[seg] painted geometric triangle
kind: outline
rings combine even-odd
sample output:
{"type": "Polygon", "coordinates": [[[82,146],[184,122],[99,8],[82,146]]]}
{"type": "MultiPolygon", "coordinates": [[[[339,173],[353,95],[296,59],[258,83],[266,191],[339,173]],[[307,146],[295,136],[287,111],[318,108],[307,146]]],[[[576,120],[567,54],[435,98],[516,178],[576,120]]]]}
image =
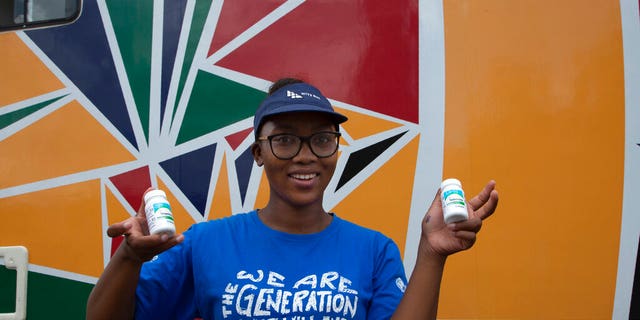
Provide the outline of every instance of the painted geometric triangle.
{"type": "Polygon", "coordinates": [[[246,129],[239,132],[234,133],[225,137],[231,148],[234,150],[242,143],[251,132],[253,132],[253,127],[246,129]]]}
{"type": "Polygon", "coordinates": [[[320,88],[325,95],[334,99],[407,121],[418,123],[418,37],[417,28],[409,28],[418,24],[416,0],[397,0],[393,1],[366,1],[366,5],[359,1],[305,1],[216,63],[218,66],[264,79],[275,80],[281,77],[284,71],[290,70],[302,75],[320,88]],[[343,71],[352,69],[354,61],[358,61],[358,72],[348,73],[343,71]],[[342,74],[341,81],[336,81],[335,74],[342,74]],[[332,17],[330,22],[320,17],[332,17]],[[342,83],[354,84],[347,88],[342,83]],[[393,79],[393,85],[389,85],[388,79],[393,79]],[[402,32],[402,36],[397,36],[397,32],[402,32]]]}
{"type": "MultiPolygon", "coordinates": [[[[123,208],[121,203],[117,199],[112,191],[107,187],[105,196],[106,200],[108,221],[108,225],[123,221],[131,217],[129,213],[126,208],[123,208]]],[[[111,246],[109,254],[111,258],[115,252],[124,239],[124,235],[110,238],[111,246]]]]}
{"type": "Polygon", "coordinates": [[[265,96],[264,92],[234,81],[203,71],[199,71],[196,78],[180,129],[176,144],[180,144],[253,116],[257,107],[265,96]]]}
{"type": "MultiPolygon", "coordinates": [[[[186,42],[187,43],[179,76],[179,82],[177,88],[177,92],[172,119],[175,115],[176,110],[184,89],[186,80],[189,74],[191,67],[194,62],[195,55],[204,27],[213,0],[200,0],[195,2],[193,13],[193,15],[185,17],[190,23],[188,38],[186,42]]],[[[174,3],[179,1],[170,1],[174,3]]]]}
{"type": "Polygon", "coordinates": [[[110,177],[110,180],[129,204],[134,211],[137,211],[142,200],[142,195],[151,185],[151,180],[148,166],[143,167],[139,168],[110,177]]]}
{"type": "Polygon", "coordinates": [[[408,131],[399,134],[363,148],[350,154],[346,164],[336,188],[336,191],[353,178],[394,143],[408,131]]]}
{"type": "Polygon", "coordinates": [[[629,319],[640,319],[640,244],[639,242],[638,251],[636,257],[635,275],[634,277],[632,293],[630,305],[630,310],[629,319]]]}
{"type": "Polygon", "coordinates": [[[149,137],[149,123],[151,76],[151,61],[153,18],[153,1],[105,1],[118,44],[119,51],[124,67],[141,124],[147,141],[149,137]]]}
{"type": "Polygon", "coordinates": [[[213,144],[159,163],[161,166],[171,178],[202,216],[204,216],[207,202],[207,196],[210,184],[217,144],[213,144]]]}
{"type": "Polygon", "coordinates": [[[7,114],[0,115],[0,129],[1,129],[39,110],[62,98],[65,96],[61,96],[56,98],[45,101],[22,109],[7,113],[7,114]]]}
{"type": "Polygon", "coordinates": [[[251,150],[251,148],[247,148],[235,161],[236,172],[240,193],[242,203],[244,204],[248,188],[252,170],[253,166],[254,159],[251,150]]]}
{"type": "Polygon", "coordinates": [[[164,114],[166,107],[169,88],[178,49],[179,38],[183,23],[187,2],[185,1],[164,1],[164,15],[162,41],[162,64],[161,87],[160,97],[161,101],[160,119],[164,119],[164,114]],[[174,26],[173,28],[169,26],[174,26]]]}
{"type": "Polygon", "coordinates": [[[208,56],[209,56],[247,29],[257,22],[284,2],[283,0],[275,1],[236,0],[232,1],[224,1],[216,28],[215,33],[210,45],[208,56]]]}
{"type": "Polygon", "coordinates": [[[348,133],[352,139],[356,140],[379,133],[394,129],[401,126],[400,123],[391,121],[384,119],[359,112],[354,111],[337,107],[335,107],[336,111],[341,113],[349,118],[349,120],[341,125],[348,133]]]}
{"type": "Polygon", "coordinates": [[[60,27],[43,29],[25,32],[36,44],[55,64],[83,93],[135,148],[138,147],[119,82],[114,62],[111,55],[104,28],[96,1],[84,1],[80,18],[72,24],[60,27]]]}

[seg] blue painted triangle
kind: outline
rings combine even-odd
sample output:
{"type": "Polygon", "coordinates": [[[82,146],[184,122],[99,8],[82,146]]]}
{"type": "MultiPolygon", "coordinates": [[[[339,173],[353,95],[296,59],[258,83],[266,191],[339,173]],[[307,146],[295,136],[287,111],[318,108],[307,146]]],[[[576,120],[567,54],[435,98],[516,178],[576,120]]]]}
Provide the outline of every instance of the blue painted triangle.
{"type": "Polygon", "coordinates": [[[216,145],[213,144],[159,163],[160,165],[199,212],[203,217],[206,208],[207,198],[212,172],[216,149],[216,145]]]}
{"type": "Polygon", "coordinates": [[[74,23],[63,26],[29,31],[25,32],[35,43],[55,64],[83,93],[134,147],[138,147],[133,131],[116,71],[96,1],[83,1],[82,15],[74,23]]]}
{"type": "Polygon", "coordinates": [[[251,152],[251,148],[249,146],[235,161],[236,172],[242,203],[244,204],[248,188],[250,178],[253,167],[254,158],[251,152]]]}
{"type": "Polygon", "coordinates": [[[164,1],[164,8],[163,36],[162,47],[162,67],[161,90],[161,119],[163,119],[166,108],[167,97],[171,79],[172,78],[181,29],[187,4],[187,1],[164,1]]]}

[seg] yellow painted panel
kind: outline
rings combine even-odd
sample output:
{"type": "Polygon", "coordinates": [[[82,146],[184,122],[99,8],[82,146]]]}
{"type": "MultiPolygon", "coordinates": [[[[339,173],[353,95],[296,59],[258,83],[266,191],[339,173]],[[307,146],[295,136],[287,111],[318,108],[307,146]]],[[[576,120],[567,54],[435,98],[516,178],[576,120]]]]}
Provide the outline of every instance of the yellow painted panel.
{"type": "Polygon", "coordinates": [[[230,194],[228,181],[228,172],[226,160],[226,154],[222,161],[221,168],[216,185],[213,197],[208,219],[210,220],[227,216],[229,216],[232,214],[231,209],[230,198],[230,194]]]}
{"type": "Polygon", "coordinates": [[[22,245],[28,248],[30,263],[80,274],[97,277],[102,271],[102,233],[100,184],[99,179],[5,198],[0,198],[0,215],[2,222],[0,226],[0,246],[22,245]]]}
{"type": "Polygon", "coordinates": [[[1,33],[0,36],[0,54],[0,70],[2,70],[2,76],[0,76],[0,88],[2,88],[0,96],[0,106],[4,106],[29,98],[35,97],[46,93],[64,88],[64,86],[23,42],[15,33],[1,33]]]}
{"type": "Polygon", "coordinates": [[[125,209],[108,187],[106,189],[106,197],[108,217],[108,225],[111,225],[115,223],[123,221],[131,217],[130,213],[125,209]]]}
{"type": "Polygon", "coordinates": [[[342,126],[349,134],[354,139],[358,139],[382,132],[399,127],[401,124],[374,117],[369,116],[365,114],[335,107],[336,111],[348,117],[348,121],[342,124],[342,126]]]}
{"type": "Polygon", "coordinates": [[[331,210],[344,219],[381,232],[394,240],[402,252],[404,251],[414,178],[413,174],[415,168],[407,165],[409,163],[415,163],[418,147],[418,138],[414,138],[411,142],[402,149],[335,207],[331,210]]]}
{"type": "Polygon", "coordinates": [[[0,158],[2,162],[0,169],[0,188],[4,188],[103,167],[134,160],[133,156],[103,127],[75,101],[57,110],[40,120],[0,142],[0,158]]]}
{"type": "Polygon", "coordinates": [[[160,179],[158,184],[158,188],[166,192],[167,196],[167,200],[169,201],[174,219],[176,227],[176,232],[181,233],[185,231],[195,223],[195,222],[191,216],[187,211],[180,203],[167,186],[160,179]]]}
{"type": "Polygon", "coordinates": [[[446,71],[444,176],[461,178],[467,194],[475,194],[490,178],[497,179],[501,199],[498,213],[485,223],[475,249],[449,258],[442,286],[439,314],[440,318],[487,319],[606,319],[611,317],[616,277],[622,200],[624,141],[624,85],[619,1],[503,1],[444,1],[446,71]]]}

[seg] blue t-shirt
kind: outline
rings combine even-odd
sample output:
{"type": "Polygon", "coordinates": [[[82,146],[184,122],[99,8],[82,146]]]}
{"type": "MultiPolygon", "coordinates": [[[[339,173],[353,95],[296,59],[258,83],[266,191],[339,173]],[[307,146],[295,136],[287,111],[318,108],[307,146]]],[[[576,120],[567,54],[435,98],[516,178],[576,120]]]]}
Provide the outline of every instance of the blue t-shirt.
{"type": "Polygon", "coordinates": [[[405,273],[398,248],[392,240],[378,232],[353,224],[334,215],[331,224],[321,232],[310,234],[290,234],[274,230],[263,224],[256,211],[196,224],[184,233],[183,243],[170,249],[143,265],[136,294],[136,319],[192,319],[199,317],[206,319],[318,319],[389,319],[402,298],[406,282],[405,273]]]}

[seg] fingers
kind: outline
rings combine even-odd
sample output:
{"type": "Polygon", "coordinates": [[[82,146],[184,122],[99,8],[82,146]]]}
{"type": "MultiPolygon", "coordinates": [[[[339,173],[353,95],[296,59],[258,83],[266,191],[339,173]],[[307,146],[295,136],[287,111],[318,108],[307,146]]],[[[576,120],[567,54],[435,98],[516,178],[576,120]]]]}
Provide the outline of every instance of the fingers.
{"type": "Polygon", "coordinates": [[[423,220],[428,223],[431,222],[438,222],[443,221],[442,212],[441,214],[442,209],[441,196],[441,191],[442,190],[438,189],[433,201],[432,202],[423,220]],[[436,218],[436,221],[432,220],[436,218]],[[440,214],[436,213],[440,212],[440,214]]]}
{"type": "Polygon", "coordinates": [[[119,247],[116,254],[125,259],[142,263],[150,260],[157,255],[184,241],[184,235],[178,234],[173,236],[163,235],[141,235],[131,233],[133,234],[125,235],[125,239],[119,247]]]}
{"type": "Polygon", "coordinates": [[[455,234],[456,238],[457,238],[463,242],[463,244],[461,250],[465,250],[471,248],[475,243],[477,239],[477,235],[475,232],[467,231],[457,231],[455,234]]]}
{"type": "Polygon", "coordinates": [[[465,250],[471,248],[476,241],[477,237],[477,233],[479,232],[482,226],[482,220],[477,217],[465,221],[448,225],[448,227],[454,234],[457,239],[461,241],[461,250],[465,250]]]}
{"type": "Polygon", "coordinates": [[[490,197],[490,193],[495,189],[496,184],[494,180],[490,180],[485,186],[482,191],[468,202],[471,206],[472,209],[475,210],[479,209],[482,205],[488,201],[490,197]]]}
{"type": "Polygon", "coordinates": [[[479,209],[475,211],[475,216],[482,218],[480,219],[485,219],[492,215],[495,211],[497,207],[498,203],[498,191],[496,190],[492,190],[490,194],[489,200],[479,209]]]}
{"type": "Polygon", "coordinates": [[[128,232],[131,227],[131,223],[129,219],[124,221],[110,225],[107,230],[107,235],[110,237],[116,237],[121,236],[128,232]]]}
{"type": "Polygon", "coordinates": [[[164,251],[173,246],[181,242],[184,238],[183,234],[179,234],[172,236],[165,234],[155,234],[157,235],[139,236],[128,236],[127,241],[128,245],[137,251],[147,251],[160,252],[164,251]]]}
{"type": "Polygon", "coordinates": [[[481,219],[485,219],[493,214],[498,204],[498,192],[495,188],[496,182],[492,180],[483,188],[483,190],[468,202],[470,209],[474,211],[476,216],[480,217],[481,219]]]}
{"type": "Polygon", "coordinates": [[[148,235],[148,228],[145,217],[141,217],[135,216],[121,222],[115,223],[109,226],[107,230],[107,235],[111,237],[115,237],[124,235],[127,236],[133,234],[141,236],[144,235],[148,235]]]}
{"type": "Polygon", "coordinates": [[[475,233],[479,232],[482,226],[482,221],[479,217],[475,217],[468,220],[460,222],[452,223],[446,226],[450,229],[455,232],[462,231],[467,231],[475,233]]]}

